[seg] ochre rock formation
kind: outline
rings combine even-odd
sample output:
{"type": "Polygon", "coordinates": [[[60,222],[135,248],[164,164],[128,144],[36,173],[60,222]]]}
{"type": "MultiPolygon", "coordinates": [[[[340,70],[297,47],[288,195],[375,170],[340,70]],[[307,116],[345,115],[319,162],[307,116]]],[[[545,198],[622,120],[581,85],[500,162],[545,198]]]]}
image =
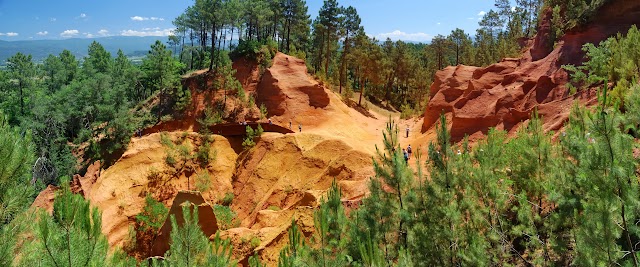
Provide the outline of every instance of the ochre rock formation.
{"type": "MultiPolygon", "coordinates": [[[[239,77],[247,91],[254,90],[258,97],[272,94],[284,96],[282,104],[268,97],[261,99],[271,111],[285,108],[281,115],[269,113],[274,125],[274,132],[263,133],[253,148],[244,151],[242,144],[244,136],[235,136],[245,128],[213,128],[213,140],[210,144],[212,160],[208,166],[194,166],[193,170],[177,172],[166,164],[167,147],[162,144],[160,131],[165,130],[171,140],[183,139],[192,154],[203,143],[193,124],[195,116],[188,115],[180,121],[171,121],[146,131],[144,137],[133,137],[122,157],[111,166],[101,172],[99,164],[94,165],[85,177],[75,177],[85,197],[102,212],[102,231],[107,237],[110,247],[123,246],[127,240],[130,228],[135,225],[135,216],[143,210],[147,193],[169,207],[180,190],[193,190],[197,173],[208,172],[211,180],[210,190],[201,193],[204,201],[213,204],[221,202],[227,192],[235,195],[231,207],[240,223],[240,227],[219,232],[223,238],[230,238],[234,247],[234,257],[243,263],[256,252],[271,266],[277,263],[278,253],[287,242],[287,231],[293,218],[307,237],[313,232],[313,212],[335,178],[341,187],[344,201],[356,205],[368,192],[368,181],[374,174],[371,162],[375,152],[375,144],[381,143],[386,117],[376,118],[367,117],[344,104],[338,95],[325,88],[308,75],[303,61],[283,54],[278,54],[260,83],[256,84],[252,74],[239,77]],[[260,239],[260,246],[254,247],[248,241],[254,238],[260,239]],[[231,130],[226,136],[215,134],[218,129],[222,133],[231,130]],[[291,119],[295,133],[288,130],[291,119]],[[301,134],[297,127],[299,123],[304,127],[301,134]]],[[[222,96],[202,94],[194,97],[188,112],[201,111],[222,96]]],[[[184,79],[183,83],[194,91],[199,83],[197,73],[184,79]]],[[[154,253],[160,255],[167,250],[165,246],[154,253]]],[[[262,120],[263,128],[268,128],[266,120],[262,120]]],[[[208,225],[215,225],[211,216],[208,225]]],[[[250,61],[245,71],[251,70],[250,61]]],[[[167,244],[166,240],[155,243],[167,244]]]]}
{"type": "Polygon", "coordinates": [[[56,186],[50,185],[41,192],[40,192],[34,201],[31,206],[31,209],[39,209],[37,208],[44,209],[47,213],[52,214],[53,212],[53,204],[55,197],[56,191],[60,189],[56,186]]]}
{"type": "Polygon", "coordinates": [[[273,61],[273,65],[267,70],[258,86],[257,95],[258,102],[265,104],[269,115],[289,118],[293,118],[303,113],[311,111],[318,108],[322,109],[328,106],[330,102],[329,95],[320,84],[308,76],[306,64],[303,60],[278,52],[273,61]]]}
{"type": "Polygon", "coordinates": [[[424,115],[423,131],[430,129],[436,124],[441,113],[447,114],[452,137],[456,142],[468,134],[472,138],[484,136],[490,127],[508,131],[516,130],[520,123],[529,119],[533,110],[537,109],[543,120],[545,130],[559,130],[567,119],[574,101],[593,103],[596,95],[588,90],[570,96],[566,85],[570,75],[561,67],[566,64],[579,64],[583,61],[584,53],[580,48],[586,43],[597,43],[619,32],[623,33],[633,25],[640,23],[640,1],[621,0],[611,2],[605,5],[591,23],[568,32],[557,44],[555,50],[548,42],[550,12],[545,13],[537,36],[521,58],[513,59],[506,58],[500,62],[487,67],[451,66],[437,72],[430,90],[430,99],[424,115]]]}

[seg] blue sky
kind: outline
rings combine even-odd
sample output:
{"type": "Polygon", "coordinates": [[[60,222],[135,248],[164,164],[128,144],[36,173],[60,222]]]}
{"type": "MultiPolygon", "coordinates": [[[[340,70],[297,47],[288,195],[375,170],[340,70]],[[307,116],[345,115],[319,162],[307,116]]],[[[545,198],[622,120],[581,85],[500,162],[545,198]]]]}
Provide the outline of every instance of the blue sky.
{"type": "MultiPolygon", "coordinates": [[[[167,36],[173,28],[171,21],[194,2],[189,0],[69,0],[0,0],[0,40],[58,39],[67,38],[79,38],[113,36],[167,36]]],[[[362,24],[368,34],[382,40],[388,37],[395,40],[400,39],[410,41],[427,41],[437,34],[446,35],[457,27],[463,29],[473,35],[478,25],[478,20],[481,15],[493,7],[493,0],[460,0],[454,1],[426,0],[338,0],[341,5],[355,7],[362,18],[362,24]]],[[[307,0],[312,20],[316,17],[323,2],[322,0],[307,0]]]]}

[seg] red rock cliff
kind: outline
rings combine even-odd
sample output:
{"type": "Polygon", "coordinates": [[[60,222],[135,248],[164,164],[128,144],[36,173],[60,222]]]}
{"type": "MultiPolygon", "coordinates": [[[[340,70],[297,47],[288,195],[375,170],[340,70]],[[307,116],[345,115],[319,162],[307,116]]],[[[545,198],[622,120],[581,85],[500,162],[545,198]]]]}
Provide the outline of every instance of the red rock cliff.
{"type": "Polygon", "coordinates": [[[567,72],[561,68],[564,64],[580,64],[584,59],[584,53],[581,49],[585,43],[597,43],[620,32],[625,33],[633,24],[640,24],[640,0],[614,0],[602,7],[592,22],[569,31],[555,46],[549,45],[546,37],[549,31],[549,22],[543,19],[536,37],[520,58],[504,59],[500,62],[483,68],[466,66],[451,66],[437,72],[430,90],[430,100],[425,111],[422,130],[426,131],[435,125],[441,113],[446,113],[450,125],[452,138],[457,141],[468,135],[472,137],[482,136],[492,127],[508,131],[517,129],[521,122],[528,120],[532,111],[537,108],[543,119],[545,130],[558,130],[567,119],[573,102],[580,99],[585,100],[593,98],[592,94],[584,93],[569,95],[565,85],[569,78],[567,72]]]}

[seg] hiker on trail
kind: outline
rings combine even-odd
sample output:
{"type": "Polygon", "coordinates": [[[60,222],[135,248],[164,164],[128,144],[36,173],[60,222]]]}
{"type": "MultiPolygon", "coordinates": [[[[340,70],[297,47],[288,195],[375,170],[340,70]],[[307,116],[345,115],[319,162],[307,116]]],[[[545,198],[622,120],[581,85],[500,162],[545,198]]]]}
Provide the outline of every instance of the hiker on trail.
{"type": "Polygon", "coordinates": [[[272,125],[272,121],[269,117],[268,122],[271,126],[272,125]]]}
{"type": "Polygon", "coordinates": [[[408,138],[410,129],[408,124],[406,127],[406,138],[408,138]]]}
{"type": "Polygon", "coordinates": [[[408,153],[404,148],[402,149],[405,162],[406,163],[408,163],[409,156],[408,158],[408,153]]]}
{"type": "Polygon", "coordinates": [[[301,132],[302,128],[302,126],[300,122],[299,124],[299,132],[301,132]]]}
{"type": "Polygon", "coordinates": [[[412,149],[410,143],[407,148],[408,157],[410,160],[412,153],[412,149]]]}
{"type": "Polygon", "coordinates": [[[289,124],[289,129],[292,130],[292,122],[290,119],[289,124]]]}

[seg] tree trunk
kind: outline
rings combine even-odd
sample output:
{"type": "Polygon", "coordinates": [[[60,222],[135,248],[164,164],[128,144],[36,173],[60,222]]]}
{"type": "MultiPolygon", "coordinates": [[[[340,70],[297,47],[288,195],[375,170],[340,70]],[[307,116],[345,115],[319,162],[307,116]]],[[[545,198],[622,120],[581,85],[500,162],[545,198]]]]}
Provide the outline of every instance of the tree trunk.
{"type": "Polygon", "coordinates": [[[346,57],[348,52],[349,46],[349,40],[348,35],[349,37],[349,32],[348,29],[345,36],[346,36],[344,43],[344,49],[341,62],[339,82],[339,91],[340,95],[342,93],[342,89],[344,82],[344,74],[346,66],[346,57]]]}
{"type": "Polygon", "coordinates": [[[330,58],[330,37],[331,33],[328,28],[327,31],[326,46],[326,50],[325,69],[325,77],[327,80],[329,79],[328,70],[330,58]]]}
{"type": "Polygon", "coordinates": [[[365,83],[365,79],[363,78],[362,78],[360,80],[360,94],[359,98],[358,105],[362,106],[361,103],[363,96],[365,92],[365,88],[364,87],[365,83]]]}
{"type": "Polygon", "coordinates": [[[215,59],[215,50],[216,44],[215,46],[216,36],[216,23],[215,20],[212,24],[211,41],[210,61],[209,67],[209,71],[212,72],[213,72],[213,68],[215,59]]]}

